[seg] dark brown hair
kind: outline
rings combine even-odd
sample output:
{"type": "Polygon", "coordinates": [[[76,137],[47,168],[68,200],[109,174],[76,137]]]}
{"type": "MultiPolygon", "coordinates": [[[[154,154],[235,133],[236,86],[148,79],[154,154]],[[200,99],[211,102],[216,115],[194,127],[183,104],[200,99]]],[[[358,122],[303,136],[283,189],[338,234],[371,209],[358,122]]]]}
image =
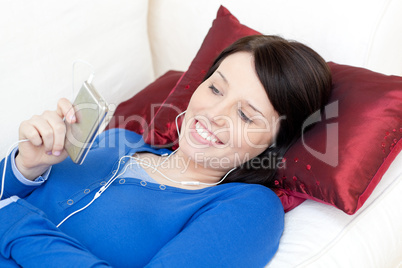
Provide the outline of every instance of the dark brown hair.
{"type": "Polygon", "coordinates": [[[309,47],[301,43],[284,39],[278,36],[254,35],[240,39],[225,49],[221,53],[215,60],[204,79],[208,79],[218,68],[222,61],[228,56],[237,52],[248,52],[253,55],[257,74],[274,108],[284,119],[280,121],[278,134],[273,147],[268,148],[257,157],[243,164],[228,175],[224,182],[242,182],[262,184],[271,187],[273,186],[273,180],[276,170],[275,165],[268,168],[255,163],[262,163],[269,158],[270,163],[276,163],[288,149],[301,135],[303,122],[313,113],[322,108],[327,102],[329,98],[332,82],[330,69],[322,57],[309,47]]]}

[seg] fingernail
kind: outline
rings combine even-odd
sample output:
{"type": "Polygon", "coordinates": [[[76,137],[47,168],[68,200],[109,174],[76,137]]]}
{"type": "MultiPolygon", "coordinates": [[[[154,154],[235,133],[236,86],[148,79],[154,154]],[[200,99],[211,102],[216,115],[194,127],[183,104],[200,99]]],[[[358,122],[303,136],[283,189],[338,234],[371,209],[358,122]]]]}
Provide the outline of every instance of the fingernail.
{"type": "Polygon", "coordinates": [[[48,155],[52,155],[52,153],[53,152],[49,151],[45,153],[48,155]]]}
{"type": "Polygon", "coordinates": [[[58,156],[62,153],[59,151],[55,151],[53,154],[53,155],[58,156]]]}
{"type": "Polygon", "coordinates": [[[75,121],[76,119],[75,115],[73,115],[70,117],[70,121],[75,121]]]}

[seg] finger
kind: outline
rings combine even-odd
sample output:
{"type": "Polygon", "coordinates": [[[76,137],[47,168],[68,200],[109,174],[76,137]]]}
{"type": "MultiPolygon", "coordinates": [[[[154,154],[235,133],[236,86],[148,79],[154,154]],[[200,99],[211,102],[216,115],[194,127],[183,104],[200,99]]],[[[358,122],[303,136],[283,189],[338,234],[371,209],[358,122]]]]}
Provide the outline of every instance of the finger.
{"type": "Polygon", "coordinates": [[[66,127],[65,123],[61,119],[58,114],[53,112],[46,115],[46,119],[48,123],[52,128],[53,132],[53,141],[52,154],[58,156],[56,155],[60,155],[64,148],[64,144],[66,132],[66,127]]]}
{"type": "Polygon", "coordinates": [[[21,140],[24,139],[28,139],[32,145],[33,144],[34,146],[38,146],[42,145],[42,138],[36,128],[32,125],[31,121],[27,120],[21,123],[19,130],[19,135],[21,140]]]}
{"type": "Polygon", "coordinates": [[[54,138],[54,134],[52,126],[49,123],[46,119],[42,117],[41,120],[39,120],[35,122],[34,126],[37,130],[42,138],[44,148],[46,152],[50,152],[53,151],[54,138]]]}
{"type": "Polygon", "coordinates": [[[44,117],[45,116],[39,116],[35,115],[28,122],[32,128],[31,127],[30,132],[27,136],[27,137],[31,142],[33,144],[37,146],[43,146],[45,151],[48,152],[52,151],[54,138],[53,137],[53,130],[52,128],[44,117]],[[38,135],[40,139],[40,142],[37,138],[38,135]],[[35,139],[32,142],[31,139],[35,139]]]}
{"type": "Polygon", "coordinates": [[[73,106],[71,102],[65,98],[61,98],[58,102],[57,107],[57,114],[62,118],[66,118],[66,121],[69,123],[74,123],[76,122],[75,113],[73,106]]]}

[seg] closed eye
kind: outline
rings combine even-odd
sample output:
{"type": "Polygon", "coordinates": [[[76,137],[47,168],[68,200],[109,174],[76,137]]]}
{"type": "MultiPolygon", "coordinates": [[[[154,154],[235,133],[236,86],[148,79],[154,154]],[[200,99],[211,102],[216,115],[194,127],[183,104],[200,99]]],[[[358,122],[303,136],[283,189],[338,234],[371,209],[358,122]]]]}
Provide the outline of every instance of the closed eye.
{"type": "Polygon", "coordinates": [[[242,120],[246,122],[247,123],[252,123],[253,121],[244,114],[245,113],[241,111],[241,108],[240,110],[239,108],[238,113],[242,120]]]}
{"type": "Polygon", "coordinates": [[[211,90],[213,94],[217,95],[221,95],[221,93],[212,83],[209,87],[211,90]]]}

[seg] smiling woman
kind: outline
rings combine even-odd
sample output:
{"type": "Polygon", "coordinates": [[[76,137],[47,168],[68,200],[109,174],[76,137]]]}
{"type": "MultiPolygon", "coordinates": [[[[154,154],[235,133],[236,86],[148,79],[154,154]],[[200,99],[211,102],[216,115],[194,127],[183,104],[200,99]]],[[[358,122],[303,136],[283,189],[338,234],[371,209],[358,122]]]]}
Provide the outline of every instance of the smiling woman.
{"type": "Polygon", "coordinates": [[[112,129],[101,133],[81,167],[73,163],[63,148],[66,132],[63,117],[72,125],[78,120],[72,116],[72,104],[66,99],[60,99],[56,111],[47,111],[20,124],[20,139],[28,139],[9,155],[5,177],[4,200],[0,201],[0,217],[8,221],[0,221],[0,265],[22,266],[93,267],[113,266],[120,267],[263,267],[277,251],[284,224],[284,210],[278,198],[267,186],[276,169],[265,165],[282,154],[300,134],[303,119],[324,105],[329,95],[331,80],[329,69],[320,56],[304,45],[274,36],[250,36],[236,42],[225,50],[216,60],[189,102],[180,131],[179,148],[175,151],[154,148],[144,142],[139,134],[121,129],[112,129]]]}
{"type": "Polygon", "coordinates": [[[254,60],[252,54],[247,52],[238,52],[227,57],[222,63],[214,74],[202,83],[194,93],[188,106],[181,131],[180,146],[177,155],[193,158],[197,153],[205,156],[206,161],[198,164],[209,169],[208,160],[215,158],[227,158],[227,165],[219,170],[215,169],[219,173],[215,176],[220,179],[228,170],[241,164],[237,163],[236,159],[247,161],[260,154],[273,143],[277,130],[275,123],[279,117],[271,104],[254,68],[254,60]],[[258,107],[261,112],[257,112],[253,107],[258,107]]]}

